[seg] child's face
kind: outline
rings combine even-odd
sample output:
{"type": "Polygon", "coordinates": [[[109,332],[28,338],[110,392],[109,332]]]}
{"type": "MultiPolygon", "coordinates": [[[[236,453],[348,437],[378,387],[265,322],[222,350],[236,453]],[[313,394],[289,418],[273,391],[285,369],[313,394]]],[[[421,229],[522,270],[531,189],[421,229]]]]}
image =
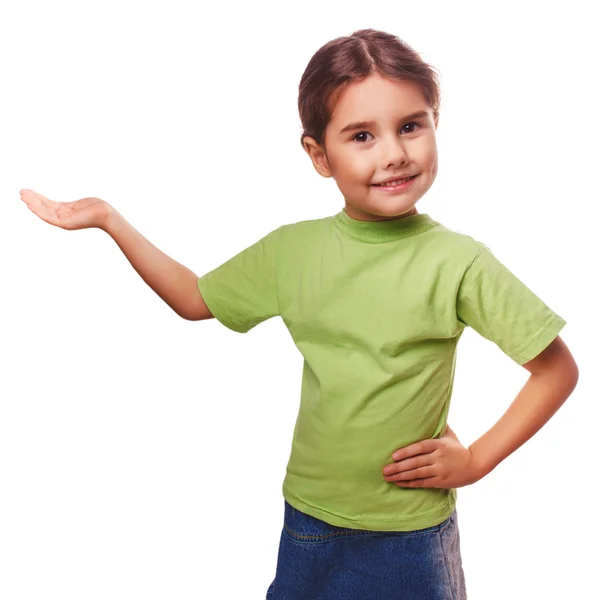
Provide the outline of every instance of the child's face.
{"type": "Polygon", "coordinates": [[[352,82],[340,95],[326,129],[324,143],[327,153],[310,137],[305,138],[305,146],[317,171],[325,177],[333,177],[344,197],[346,212],[351,218],[374,221],[417,214],[415,204],[432,185],[437,174],[437,149],[435,133],[437,125],[418,85],[412,82],[391,80],[377,75],[372,75],[361,81],[352,82]],[[401,176],[419,175],[406,190],[393,192],[378,189],[373,184],[387,180],[397,175],[401,176]],[[348,124],[366,121],[374,123],[341,132],[348,124]],[[405,117],[424,110],[425,116],[410,118],[405,117]]]}

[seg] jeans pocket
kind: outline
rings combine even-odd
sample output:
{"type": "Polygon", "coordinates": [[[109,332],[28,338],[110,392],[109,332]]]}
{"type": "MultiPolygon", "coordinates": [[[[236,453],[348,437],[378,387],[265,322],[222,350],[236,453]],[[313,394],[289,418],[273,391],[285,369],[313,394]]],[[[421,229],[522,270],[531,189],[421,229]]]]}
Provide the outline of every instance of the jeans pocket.
{"type": "Polygon", "coordinates": [[[337,526],[333,525],[302,512],[291,506],[286,500],[285,505],[283,533],[297,543],[320,543],[336,539],[368,535],[372,535],[376,532],[337,526]]]}

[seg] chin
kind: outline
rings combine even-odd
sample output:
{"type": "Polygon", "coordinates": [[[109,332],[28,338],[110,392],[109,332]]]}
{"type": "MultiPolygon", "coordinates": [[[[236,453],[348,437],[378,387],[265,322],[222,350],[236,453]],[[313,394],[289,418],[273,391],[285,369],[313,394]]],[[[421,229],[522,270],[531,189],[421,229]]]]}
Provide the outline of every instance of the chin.
{"type": "Polygon", "coordinates": [[[383,206],[379,205],[368,211],[379,216],[391,218],[396,217],[407,216],[416,212],[417,212],[415,203],[407,207],[390,204],[391,205],[383,206]]]}
{"type": "Polygon", "coordinates": [[[358,210],[362,213],[361,216],[355,217],[361,220],[365,217],[369,220],[381,220],[399,218],[405,216],[410,216],[406,213],[414,214],[416,212],[414,204],[409,207],[395,206],[392,205],[384,206],[379,205],[375,206],[363,206],[351,205],[354,210],[358,210]]]}

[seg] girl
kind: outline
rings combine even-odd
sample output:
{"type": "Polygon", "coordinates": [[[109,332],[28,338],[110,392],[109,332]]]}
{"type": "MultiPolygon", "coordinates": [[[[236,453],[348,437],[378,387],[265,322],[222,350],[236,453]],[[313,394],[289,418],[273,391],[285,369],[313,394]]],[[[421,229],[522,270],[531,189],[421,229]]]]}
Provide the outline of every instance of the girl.
{"type": "Polygon", "coordinates": [[[21,190],[21,199],[43,220],[66,229],[100,227],[112,236],[138,273],[183,319],[195,320],[213,318],[241,334],[273,316],[281,316],[304,359],[300,408],[283,486],[284,516],[275,578],[267,592],[267,600],[319,600],[466,599],[456,508],[456,489],[480,480],[541,428],[575,388],[579,369],[558,333],[567,323],[506,268],[481,241],[449,229],[415,207],[434,182],[438,168],[436,141],[440,96],[436,74],[410,46],[391,34],[367,28],[326,43],[310,60],[299,85],[299,113],[304,130],[300,141],[319,175],[334,178],[346,203],[340,212],[330,217],[283,225],[201,278],[157,249],[106,202],[94,197],[67,203],[54,202],[30,190],[21,190]],[[458,340],[469,325],[532,374],[506,413],[487,433],[465,449],[447,423],[458,340]]]}

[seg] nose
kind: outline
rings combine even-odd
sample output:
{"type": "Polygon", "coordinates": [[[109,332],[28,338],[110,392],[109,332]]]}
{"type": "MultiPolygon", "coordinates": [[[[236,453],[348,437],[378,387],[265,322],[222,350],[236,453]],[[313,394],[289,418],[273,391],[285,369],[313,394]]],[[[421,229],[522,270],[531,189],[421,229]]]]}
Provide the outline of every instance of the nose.
{"type": "Polygon", "coordinates": [[[381,153],[381,162],[383,167],[386,168],[392,165],[398,165],[407,161],[408,155],[403,141],[400,136],[390,135],[384,139],[380,145],[381,153]]]}

